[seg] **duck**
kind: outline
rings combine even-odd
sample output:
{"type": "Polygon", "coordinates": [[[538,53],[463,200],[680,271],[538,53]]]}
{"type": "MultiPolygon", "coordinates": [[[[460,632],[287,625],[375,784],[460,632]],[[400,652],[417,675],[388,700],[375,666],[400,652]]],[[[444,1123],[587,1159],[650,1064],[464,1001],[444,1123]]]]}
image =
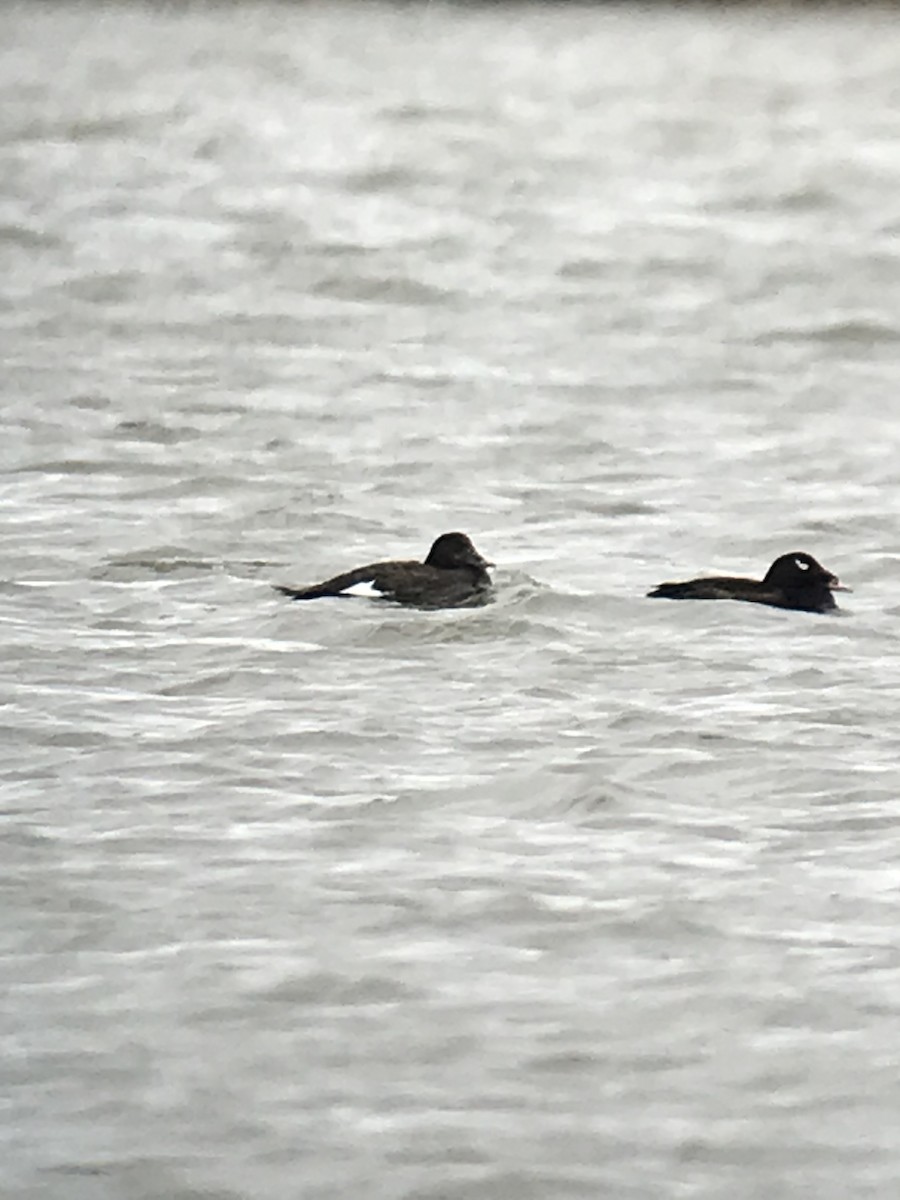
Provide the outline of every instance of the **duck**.
{"type": "Polygon", "coordinates": [[[316,584],[300,588],[275,584],[275,590],[293,600],[307,600],[342,597],[364,597],[422,609],[434,609],[477,606],[488,602],[491,598],[492,582],[489,571],[494,565],[483,557],[466,534],[456,531],[442,534],[433,543],[424,562],[403,560],[374,562],[343,573],[316,584]]]}
{"type": "Polygon", "coordinates": [[[646,594],[651,598],[713,600],[725,599],[757,603],[779,608],[823,614],[838,609],[833,592],[852,590],[806,552],[792,552],[776,558],[762,580],[737,577],[703,577],[681,582],[664,582],[646,594]]]}

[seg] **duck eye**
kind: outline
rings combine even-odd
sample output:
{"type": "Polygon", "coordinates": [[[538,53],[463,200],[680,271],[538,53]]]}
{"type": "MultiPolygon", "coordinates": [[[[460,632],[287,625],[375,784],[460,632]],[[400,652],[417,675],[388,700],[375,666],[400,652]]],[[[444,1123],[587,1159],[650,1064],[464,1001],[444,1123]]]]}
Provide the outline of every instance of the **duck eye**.
{"type": "Polygon", "coordinates": [[[794,560],[796,565],[800,570],[805,571],[809,571],[809,563],[798,558],[794,560]]]}

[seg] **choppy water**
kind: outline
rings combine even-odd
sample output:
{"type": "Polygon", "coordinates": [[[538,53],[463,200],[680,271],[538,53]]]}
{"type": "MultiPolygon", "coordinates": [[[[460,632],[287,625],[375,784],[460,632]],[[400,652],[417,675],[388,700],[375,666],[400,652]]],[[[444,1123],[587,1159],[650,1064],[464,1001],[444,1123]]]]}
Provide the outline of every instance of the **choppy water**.
{"type": "Polygon", "coordinates": [[[0,1192],[16,1200],[422,1200],[896,1197],[900,1169],[898,694],[900,239],[900,38],[891,12],[385,8],[366,6],[4,8],[0,17],[2,611],[3,1063],[0,1192]],[[499,564],[497,602],[484,610],[423,614],[341,602],[290,606],[270,592],[382,556],[420,556],[437,533],[459,527],[499,564]],[[642,599],[651,584],[706,571],[760,574],[778,552],[807,549],[856,588],[838,617],[642,599]]]}

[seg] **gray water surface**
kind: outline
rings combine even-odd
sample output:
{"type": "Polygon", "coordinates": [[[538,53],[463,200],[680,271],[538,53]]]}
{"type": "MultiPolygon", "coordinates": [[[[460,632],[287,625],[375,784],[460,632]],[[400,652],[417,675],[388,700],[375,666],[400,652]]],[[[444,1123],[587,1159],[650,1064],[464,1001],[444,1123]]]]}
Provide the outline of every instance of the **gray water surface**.
{"type": "Polygon", "coordinates": [[[900,1185],[900,796],[900,535],[900,36],[891,10],[381,7],[338,5],[4,7],[0,13],[0,459],[2,465],[2,1098],[0,1194],[13,1200],[694,1200],[895,1199],[900,1185]],[[356,602],[285,603],[271,582],[307,583],[374,558],[422,556],[437,533],[460,528],[498,565],[496,603],[481,610],[421,613],[356,602]],[[854,587],[839,615],[819,617],[735,604],[674,604],[642,598],[656,582],[707,572],[760,575],[778,553],[806,549],[854,587]]]}

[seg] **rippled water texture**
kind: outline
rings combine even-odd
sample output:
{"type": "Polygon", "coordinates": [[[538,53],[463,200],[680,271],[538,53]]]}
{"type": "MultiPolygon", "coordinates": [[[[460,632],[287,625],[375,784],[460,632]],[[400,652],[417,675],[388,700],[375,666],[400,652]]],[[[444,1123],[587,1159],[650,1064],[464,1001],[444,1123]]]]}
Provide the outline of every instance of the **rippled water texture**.
{"type": "Polygon", "coordinates": [[[382,7],[369,5],[4,7],[0,16],[0,276],[2,525],[2,1096],[0,1192],[13,1200],[761,1200],[896,1198],[900,1168],[900,953],[898,949],[898,463],[900,459],[900,37],[892,10],[382,7]],[[292,606],[269,583],[307,583],[377,557],[420,557],[438,533],[458,528],[498,565],[496,603],[480,610],[419,613],[339,600],[292,606]],[[743,605],[646,601],[649,586],[705,572],[760,575],[777,553],[806,549],[854,587],[841,615],[817,617],[743,605]]]}

